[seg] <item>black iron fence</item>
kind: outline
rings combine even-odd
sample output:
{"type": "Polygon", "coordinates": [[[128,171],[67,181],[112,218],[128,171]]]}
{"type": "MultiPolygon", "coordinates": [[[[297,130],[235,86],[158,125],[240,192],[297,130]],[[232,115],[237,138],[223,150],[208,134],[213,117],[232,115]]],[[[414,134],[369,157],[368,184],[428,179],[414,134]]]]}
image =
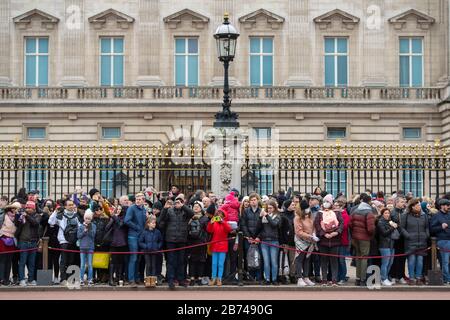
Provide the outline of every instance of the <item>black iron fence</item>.
{"type": "MultiPolygon", "coordinates": [[[[38,189],[43,197],[56,199],[67,193],[72,193],[78,186],[87,191],[93,187],[99,188],[106,197],[117,197],[124,194],[136,193],[150,186],[162,191],[168,191],[172,184],[178,185],[184,193],[189,195],[198,189],[211,190],[211,167],[206,155],[206,146],[120,146],[114,145],[92,146],[54,146],[16,145],[0,146],[0,194],[12,198],[22,186],[29,190],[38,189]]],[[[334,194],[343,193],[349,198],[368,189],[375,191],[382,190],[387,194],[400,189],[418,196],[434,196],[448,192],[450,165],[448,158],[448,149],[437,142],[433,145],[349,146],[332,145],[302,146],[285,146],[274,148],[255,148],[244,146],[241,174],[241,186],[242,194],[248,194],[254,191],[263,194],[270,194],[291,186],[294,191],[311,192],[317,186],[334,194]]]]}

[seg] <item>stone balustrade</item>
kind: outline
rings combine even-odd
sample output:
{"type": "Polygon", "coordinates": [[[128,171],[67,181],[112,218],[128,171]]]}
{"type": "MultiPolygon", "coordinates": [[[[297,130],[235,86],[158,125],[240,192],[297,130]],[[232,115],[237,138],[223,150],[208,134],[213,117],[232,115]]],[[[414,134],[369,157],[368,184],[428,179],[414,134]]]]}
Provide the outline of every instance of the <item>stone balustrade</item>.
{"type": "MultiPolygon", "coordinates": [[[[16,87],[6,87],[0,88],[0,101],[21,100],[116,100],[120,99],[141,100],[221,100],[223,95],[222,87],[180,87],[172,86],[150,87],[128,87],[82,87],[78,88],[66,87],[42,87],[38,88],[16,87]]],[[[443,97],[443,88],[412,88],[390,87],[377,88],[357,87],[308,87],[304,88],[283,86],[284,87],[230,87],[230,95],[233,100],[287,100],[291,101],[312,100],[340,100],[345,101],[354,100],[358,101],[417,100],[440,101],[443,97]]]]}

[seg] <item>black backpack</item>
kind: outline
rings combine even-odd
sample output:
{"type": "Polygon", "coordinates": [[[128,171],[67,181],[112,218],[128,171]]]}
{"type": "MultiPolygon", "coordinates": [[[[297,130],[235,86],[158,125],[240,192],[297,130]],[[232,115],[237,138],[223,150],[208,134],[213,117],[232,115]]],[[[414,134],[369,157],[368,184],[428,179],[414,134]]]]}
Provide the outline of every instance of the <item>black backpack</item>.
{"type": "Polygon", "coordinates": [[[192,220],[190,224],[189,225],[189,237],[192,239],[200,239],[202,234],[202,227],[199,220],[198,219],[196,220],[192,220]]]}
{"type": "Polygon", "coordinates": [[[64,237],[66,241],[70,244],[71,244],[75,245],[78,239],[77,237],[78,227],[78,220],[76,216],[72,217],[74,218],[69,218],[68,216],[64,215],[65,216],[67,220],[67,224],[64,230],[64,237]]]}

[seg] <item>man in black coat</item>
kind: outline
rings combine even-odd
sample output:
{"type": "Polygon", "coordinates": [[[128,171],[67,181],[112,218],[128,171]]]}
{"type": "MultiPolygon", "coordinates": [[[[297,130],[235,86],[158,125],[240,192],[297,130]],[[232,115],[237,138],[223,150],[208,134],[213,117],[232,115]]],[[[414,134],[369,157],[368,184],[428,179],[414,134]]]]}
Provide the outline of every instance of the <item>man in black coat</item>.
{"type": "MultiPolygon", "coordinates": [[[[279,251],[282,256],[282,266],[284,266],[284,258],[286,254],[288,258],[289,272],[289,276],[291,283],[296,283],[297,281],[295,274],[294,259],[295,261],[295,245],[294,238],[295,234],[294,223],[296,204],[291,200],[286,200],[283,204],[283,208],[284,210],[281,215],[280,242],[280,244],[284,247],[283,251],[279,251]]],[[[283,276],[282,281],[286,279],[283,276]]]]}
{"type": "MultiPolygon", "coordinates": [[[[168,250],[185,247],[187,243],[188,233],[188,225],[189,221],[194,215],[194,211],[184,204],[184,200],[181,198],[176,198],[175,205],[172,209],[170,203],[166,203],[160,217],[160,226],[165,232],[166,247],[168,250]]],[[[180,285],[187,286],[184,272],[185,256],[185,250],[179,250],[175,251],[169,251],[167,255],[167,275],[170,290],[174,288],[174,280],[177,279],[180,285]]]]}

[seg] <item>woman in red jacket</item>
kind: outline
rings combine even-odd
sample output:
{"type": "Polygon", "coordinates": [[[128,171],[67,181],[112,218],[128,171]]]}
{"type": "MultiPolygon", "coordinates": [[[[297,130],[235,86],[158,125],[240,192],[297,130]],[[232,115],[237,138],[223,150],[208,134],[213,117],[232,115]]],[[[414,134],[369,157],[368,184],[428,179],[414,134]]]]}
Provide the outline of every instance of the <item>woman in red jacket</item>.
{"type": "Polygon", "coordinates": [[[208,225],[207,226],[207,232],[212,234],[212,242],[210,247],[212,254],[212,278],[210,281],[209,285],[212,286],[216,283],[218,287],[222,285],[222,279],[226,254],[228,250],[228,235],[232,230],[229,224],[224,221],[225,213],[220,209],[218,209],[208,225]]]}

